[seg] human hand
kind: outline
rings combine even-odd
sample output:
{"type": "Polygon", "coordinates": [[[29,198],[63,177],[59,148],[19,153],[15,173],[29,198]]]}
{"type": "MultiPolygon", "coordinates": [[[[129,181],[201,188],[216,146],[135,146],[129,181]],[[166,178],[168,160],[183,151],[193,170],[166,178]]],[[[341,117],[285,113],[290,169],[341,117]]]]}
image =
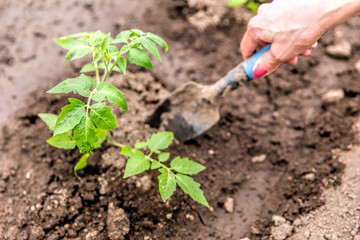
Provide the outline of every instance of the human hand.
{"type": "Polygon", "coordinates": [[[249,58],[254,52],[259,44],[263,46],[271,42],[271,49],[261,57],[255,65],[253,75],[256,78],[272,72],[282,63],[286,62],[293,65],[297,63],[299,55],[306,56],[311,56],[311,49],[317,47],[317,40],[333,25],[329,24],[324,24],[324,20],[329,14],[329,9],[321,5],[327,3],[322,0],[318,1],[308,0],[297,1],[289,0],[276,0],[268,4],[263,4],[259,7],[257,15],[250,20],[247,30],[242,40],[240,49],[244,59],[249,58]]]}

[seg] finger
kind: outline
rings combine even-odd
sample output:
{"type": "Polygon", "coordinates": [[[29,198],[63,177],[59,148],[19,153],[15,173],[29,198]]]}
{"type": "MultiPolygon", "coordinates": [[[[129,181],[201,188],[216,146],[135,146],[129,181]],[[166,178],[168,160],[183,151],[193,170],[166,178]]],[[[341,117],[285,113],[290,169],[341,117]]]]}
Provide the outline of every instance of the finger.
{"type": "Polygon", "coordinates": [[[248,32],[246,32],[241,42],[240,46],[240,50],[242,54],[244,60],[252,56],[256,49],[258,44],[251,36],[249,36],[248,32]]]}
{"type": "Polygon", "coordinates": [[[307,57],[311,56],[311,50],[309,49],[307,50],[300,55],[307,57]]]}
{"type": "Polygon", "coordinates": [[[298,62],[298,57],[297,56],[290,59],[291,60],[286,61],[287,64],[292,65],[296,65],[298,62]]]}

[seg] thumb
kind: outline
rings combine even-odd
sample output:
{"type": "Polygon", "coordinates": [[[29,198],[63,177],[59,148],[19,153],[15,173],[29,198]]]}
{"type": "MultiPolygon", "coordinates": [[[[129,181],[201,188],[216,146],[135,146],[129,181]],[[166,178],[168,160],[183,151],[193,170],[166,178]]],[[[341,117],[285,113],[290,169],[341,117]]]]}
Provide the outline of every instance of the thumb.
{"type": "Polygon", "coordinates": [[[262,56],[261,57],[255,65],[254,68],[253,75],[256,79],[257,78],[261,77],[267,74],[269,74],[277,69],[281,63],[281,61],[275,58],[271,52],[271,50],[267,52],[262,56]]]}
{"type": "Polygon", "coordinates": [[[261,57],[260,62],[261,66],[266,70],[268,74],[276,70],[282,62],[282,61],[274,57],[273,53],[272,52],[270,48],[270,51],[267,52],[261,57]]]}

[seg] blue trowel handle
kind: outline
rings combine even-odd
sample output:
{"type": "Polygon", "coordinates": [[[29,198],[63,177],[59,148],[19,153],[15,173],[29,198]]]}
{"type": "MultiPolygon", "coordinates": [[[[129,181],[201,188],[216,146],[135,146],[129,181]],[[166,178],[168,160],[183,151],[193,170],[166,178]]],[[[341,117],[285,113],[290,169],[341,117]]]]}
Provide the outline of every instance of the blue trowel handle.
{"type": "Polygon", "coordinates": [[[270,44],[266,45],[266,46],[246,60],[241,63],[233,69],[225,76],[213,85],[214,93],[217,96],[221,96],[226,92],[229,90],[233,90],[243,83],[244,83],[254,78],[253,75],[254,66],[255,64],[263,54],[270,50],[271,45],[270,44]]]}

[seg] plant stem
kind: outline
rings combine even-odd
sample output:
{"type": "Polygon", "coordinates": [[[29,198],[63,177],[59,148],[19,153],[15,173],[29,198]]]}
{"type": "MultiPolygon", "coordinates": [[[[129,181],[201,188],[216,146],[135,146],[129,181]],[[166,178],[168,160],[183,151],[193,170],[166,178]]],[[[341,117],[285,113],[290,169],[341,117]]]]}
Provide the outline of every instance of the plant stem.
{"type": "Polygon", "coordinates": [[[107,66],[109,65],[106,65],[106,73],[103,78],[102,81],[102,82],[106,81],[109,75],[112,71],[116,64],[116,62],[114,62],[110,68],[110,69],[109,71],[107,66]]]}
{"type": "Polygon", "coordinates": [[[109,140],[106,142],[110,145],[117,146],[115,147],[123,148],[125,145],[115,142],[114,142],[110,140],[109,140]]]}
{"type": "Polygon", "coordinates": [[[86,107],[87,108],[86,111],[86,116],[88,116],[90,107],[91,99],[94,94],[95,94],[97,85],[96,86],[92,92],[91,90],[91,92],[88,99],[86,107]]]}
{"type": "Polygon", "coordinates": [[[96,76],[97,84],[101,83],[100,82],[100,78],[99,71],[98,63],[96,61],[94,64],[96,76]]]}

